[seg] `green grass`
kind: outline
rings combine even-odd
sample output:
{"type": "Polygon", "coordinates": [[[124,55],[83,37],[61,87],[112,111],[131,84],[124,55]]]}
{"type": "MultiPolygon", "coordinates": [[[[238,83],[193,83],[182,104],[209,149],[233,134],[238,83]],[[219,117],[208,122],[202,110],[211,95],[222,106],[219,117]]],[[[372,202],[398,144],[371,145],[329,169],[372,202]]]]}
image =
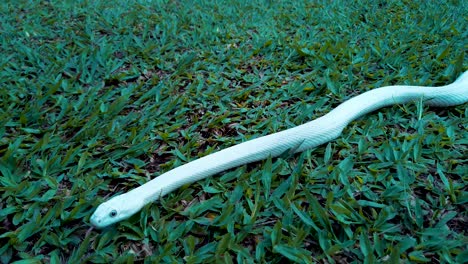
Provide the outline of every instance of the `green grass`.
{"type": "Polygon", "coordinates": [[[107,263],[156,262],[167,263],[282,263],[286,261],[330,263],[373,262],[402,263],[460,263],[468,259],[466,228],[467,224],[468,104],[447,108],[432,108],[416,103],[385,108],[353,122],[337,140],[297,155],[271,159],[237,168],[179,189],[124,222],[104,230],[91,229],[89,218],[98,204],[115,194],[125,192],[172,168],[251,138],[290,128],[321,116],[352,96],[376,87],[395,84],[446,85],[467,69],[468,3],[464,1],[196,1],[7,0],[0,3],[0,263],[35,263],[86,262],[107,263]]]}

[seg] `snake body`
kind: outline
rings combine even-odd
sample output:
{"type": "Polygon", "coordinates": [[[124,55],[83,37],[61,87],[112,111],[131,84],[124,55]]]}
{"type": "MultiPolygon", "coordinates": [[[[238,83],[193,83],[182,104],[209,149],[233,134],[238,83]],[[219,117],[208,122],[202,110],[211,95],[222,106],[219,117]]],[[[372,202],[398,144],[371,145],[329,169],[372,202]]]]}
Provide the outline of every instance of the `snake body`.
{"type": "Polygon", "coordinates": [[[468,71],[465,71],[454,83],[439,87],[407,86],[398,85],[394,86],[388,86],[371,90],[356,96],[344,102],[327,114],[310,122],[282,131],[244,142],[203,157],[173,169],[130,191],[114,197],[98,206],[89,221],[96,227],[100,228],[110,225],[127,218],[136,213],[145,205],[154,201],[161,197],[186,184],[200,180],[231,168],[272,157],[276,157],[287,151],[300,152],[330,141],[338,137],[349,123],[359,117],[383,107],[395,104],[401,104],[422,99],[424,103],[430,106],[444,107],[462,104],[468,102],[468,71]]]}

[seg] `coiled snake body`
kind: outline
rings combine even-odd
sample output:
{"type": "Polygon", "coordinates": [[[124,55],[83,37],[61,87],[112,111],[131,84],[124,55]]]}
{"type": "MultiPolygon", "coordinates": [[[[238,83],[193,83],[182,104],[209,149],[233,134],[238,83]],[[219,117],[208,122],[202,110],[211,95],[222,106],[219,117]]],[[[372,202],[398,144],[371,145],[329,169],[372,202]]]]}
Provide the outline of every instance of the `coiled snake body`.
{"type": "Polygon", "coordinates": [[[101,228],[125,219],[138,212],[143,206],[156,200],[160,197],[169,193],[183,185],[197,181],[228,169],[248,163],[265,159],[269,157],[275,157],[289,150],[300,152],[327,142],[338,137],[346,125],[357,118],[380,108],[395,104],[401,104],[416,100],[422,99],[425,104],[432,106],[444,107],[462,104],[468,102],[468,70],[453,83],[449,85],[438,87],[408,86],[388,86],[371,90],[354,97],[344,102],[327,114],[319,118],[293,128],[244,142],[203,157],[171,170],[150,181],[145,184],[126,193],[117,196],[99,205],[89,221],[96,227],[101,228]]]}

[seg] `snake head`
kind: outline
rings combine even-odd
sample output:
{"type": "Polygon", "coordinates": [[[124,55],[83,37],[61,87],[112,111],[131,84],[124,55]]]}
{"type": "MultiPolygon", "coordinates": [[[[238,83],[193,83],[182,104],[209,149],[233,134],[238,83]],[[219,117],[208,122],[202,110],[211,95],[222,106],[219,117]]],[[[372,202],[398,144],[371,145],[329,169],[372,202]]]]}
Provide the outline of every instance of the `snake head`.
{"type": "Polygon", "coordinates": [[[144,205],[142,202],[134,197],[127,197],[127,194],[124,194],[114,197],[98,206],[93,214],[90,219],[91,224],[97,228],[103,228],[110,225],[128,218],[139,211],[144,205]]]}

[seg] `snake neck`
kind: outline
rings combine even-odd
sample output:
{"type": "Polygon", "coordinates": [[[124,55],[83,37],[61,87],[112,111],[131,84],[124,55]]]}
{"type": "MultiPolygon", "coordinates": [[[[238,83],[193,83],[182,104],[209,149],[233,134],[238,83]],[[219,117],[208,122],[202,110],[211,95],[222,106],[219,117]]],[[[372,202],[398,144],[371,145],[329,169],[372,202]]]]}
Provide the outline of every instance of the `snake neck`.
{"type": "Polygon", "coordinates": [[[269,157],[276,157],[288,151],[297,152],[319,145],[337,137],[341,132],[343,126],[337,122],[329,122],[327,118],[323,117],[307,123],[287,130],[250,140],[234,146],[224,149],[209,155],[192,161],[169,171],[159,176],[145,184],[133,190],[134,193],[145,199],[146,203],[154,201],[176,189],[184,185],[200,180],[231,168],[237,167],[245,164],[265,159],[269,157]]]}

